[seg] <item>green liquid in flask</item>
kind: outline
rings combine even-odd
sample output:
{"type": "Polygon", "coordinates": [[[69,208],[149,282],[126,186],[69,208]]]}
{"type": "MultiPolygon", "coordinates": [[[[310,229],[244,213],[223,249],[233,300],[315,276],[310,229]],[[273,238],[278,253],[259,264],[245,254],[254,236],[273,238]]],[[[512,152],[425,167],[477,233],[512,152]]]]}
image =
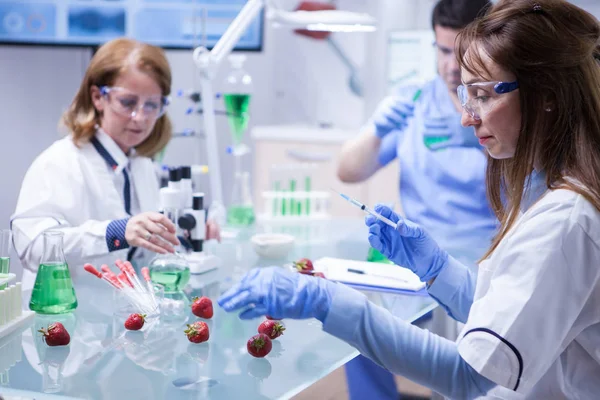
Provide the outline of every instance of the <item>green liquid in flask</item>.
{"type": "MultiPolygon", "coordinates": [[[[8,273],[10,272],[10,258],[8,257],[0,257],[0,278],[4,278],[8,277],[8,273]]],[[[5,283],[4,285],[0,285],[0,290],[5,289],[7,285],[5,283]]]]}
{"type": "Polygon", "coordinates": [[[164,286],[165,292],[178,292],[182,290],[190,280],[190,272],[189,268],[182,269],[179,267],[171,267],[167,266],[163,267],[158,271],[150,269],[150,277],[153,282],[164,286]]]}
{"type": "Polygon", "coordinates": [[[78,304],[67,263],[42,263],[39,267],[33,289],[29,306],[31,310],[41,314],[59,314],[71,312],[77,308],[78,304]]]}
{"type": "Polygon", "coordinates": [[[252,206],[232,206],[228,208],[227,219],[227,224],[237,226],[243,226],[250,225],[255,222],[255,217],[254,210],[252,206]]]}
{"type": "Polygon", "coordinates": [[[225,94],[223,97],[230,127],[232,133],[234,145],[239,145],[248,126],[249,118],[248,110],[250,101],[251,95],[247,94],[225,94]]]}

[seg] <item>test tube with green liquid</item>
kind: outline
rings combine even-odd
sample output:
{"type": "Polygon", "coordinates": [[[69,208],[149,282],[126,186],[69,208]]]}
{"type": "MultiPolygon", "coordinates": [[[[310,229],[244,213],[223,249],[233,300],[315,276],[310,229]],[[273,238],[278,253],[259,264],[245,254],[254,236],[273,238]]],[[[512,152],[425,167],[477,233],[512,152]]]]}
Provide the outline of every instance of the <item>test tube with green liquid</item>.
{"type": "MultiPolygon", "coordinates": [[[[283,195],[281,202],[281,215],[284,216],[286,215],[286,209],[287,201],[285,197],[283,195]]],[[[285,192],[285,190],[282,190],[282,194],[286,193],[285,192]]]]}
{"type": "Polygon", "coordinates": [[[307,194],[307,197],[305,201],[305,213],[306,215],[310,215],[310,199],[308,196],[310,195],[311,187],[311,177],[306,175],[305,180],[305,190],[307,194]]]}
{"type": "MultiPolygon", "coordinates": [[[[11,230],[0,230],[0,278],[7,278],[10,271],[10,247],[12,242],[11,239],[11,230]]],[[[6,288],[6,284],[0,286],[0,290],[6,288]]]]}
{"type": "Polygon", "coordinates": [[[281,190],[279,181],[275,181],[274,185],[274,189],[275,195],[273,199],[273,214],[275,217],[278,213],[279,209],[279,198],[278,196],[281,190]]]}
{"type": "MultiPolygon", "coordinates": [[[[296,212],[298,216],[301,216],[302,214],[302,209],[304,205],[304,203],[301,199],[301,197],[298,197],[298,199],[296,202],[296,212]]],[[[300,184],[301,180],[298,183],[298,189],[300,192],[300,184]]],[[[299,178],[301,179],[301,177],[299,178]]]]}
{"type": "Polygon", "coordinates": [[[295,192],[296,188],[296,181],[293,177],[290,181],[290,193],[291,193],[289,206],[290,212],[291,215],[295,215],[296,211],[296,202],[293,196],[295,192]]]}

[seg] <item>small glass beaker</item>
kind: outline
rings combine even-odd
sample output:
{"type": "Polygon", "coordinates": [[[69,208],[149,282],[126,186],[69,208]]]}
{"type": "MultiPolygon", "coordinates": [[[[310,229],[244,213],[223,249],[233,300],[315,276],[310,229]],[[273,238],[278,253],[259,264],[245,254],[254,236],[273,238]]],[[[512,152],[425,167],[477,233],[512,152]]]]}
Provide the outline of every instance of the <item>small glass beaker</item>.
{"type": "Polygon", "coordinates": [[[162,255],[158,255],[150,262],[149,269],[151,281],[164,287],[164,297],[160,304],[160,319],[167,322],[182,323],[186,321],[189,315],[190,306],[190,302],[183,290],[189,281],[190,277],[190,270],[189,263],[181,256],[177,254],[166,254],[162,255]]]}
{"type": "Polygon", "coordinates": [[[32,292],[29,306],[32,311],[41,314],[59,314],[71,312],[76,309],[78,304],[70,273],[63,251],[63,232],[50,230],[43,233],[43,255],[37,272],[36,279],[32,292]]]}

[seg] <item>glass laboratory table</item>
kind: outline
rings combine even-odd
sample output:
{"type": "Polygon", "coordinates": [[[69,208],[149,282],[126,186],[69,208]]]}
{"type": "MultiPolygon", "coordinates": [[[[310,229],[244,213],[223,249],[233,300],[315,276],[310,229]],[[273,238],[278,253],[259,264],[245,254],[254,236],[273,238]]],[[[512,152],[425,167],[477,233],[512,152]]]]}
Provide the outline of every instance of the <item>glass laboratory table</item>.
{"type": "MultiPolygon", "coordinates": [[[[256,333],[260,320],[241,321],[236,314],[227,314],[215,304],[215,315],[208,323],[211,337],[207,343],[190,344],[183,332],[184,326],[163,326],[159,323],[139,332],[126,332],[123,327],[124,317],[115,311],[112,290],[104,284],[97,287],[77,286],[79,306],[75,313],[64,316],[36,316],[32,326],[0,340],[0,354],[12,353],[15,360],[4,360],[13,364],[5,374],[0,396],[34,399],[72,398],[91,399],[245,399],[283,399],[292,397],[358,355],[354,348],[322,331],[320,322],[313,320],[284,320],[286,328],[285,334],[273,342],[273,351],[264,359],[254,359],[246,352],[246,340],[256,333]],[[57,320],[62,322],[71,334],[71,345],[60,348],[50,348],[43,344],[37,329],[57,320]]],[[[336,219],[328,221],[290,224],[262,224],[239,231],[235,239],[225,239],[222,244],[210,246],[210,250],[222,259],[221,268],[207,273],[192,276],[186,292],[190,297],[205,295],[215,299],[251,268],[276,264],[259,258],[253,251],[249,238],[256,232],[283,232],[293,234],[298,239],[287,261],[303,257],[315,259],[325,256],[365,260],[368,252],[367,229],[361,219],[336,219]]],[[[436,307],[435,301],[426,296],[368,292],[369,299],[390,309],[400,318],[412,322],[436,307]]],[[[29,299],[30,293],[24,293],[24,299],[29,299]]]]}

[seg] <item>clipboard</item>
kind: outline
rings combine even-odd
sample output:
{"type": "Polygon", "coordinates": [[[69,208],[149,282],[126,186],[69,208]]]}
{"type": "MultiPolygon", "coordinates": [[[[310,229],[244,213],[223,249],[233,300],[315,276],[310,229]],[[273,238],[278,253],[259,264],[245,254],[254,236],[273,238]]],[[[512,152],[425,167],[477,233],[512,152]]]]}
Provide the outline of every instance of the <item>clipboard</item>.
{"type": "Polygon", "coordinates": [[[361,290],[366,290],[388,292],[393,293],[427,295],[426,286],[425,282],[421,282],[418,276],[409,270],[395,265],[362,261],[348,260],[329,257],[325,257],[312,262],[316,271],[324,273],[327,279],[345,284],[361,290]],[[361,271],[364,273],[357,273],[351,271],[361,271]]]}

